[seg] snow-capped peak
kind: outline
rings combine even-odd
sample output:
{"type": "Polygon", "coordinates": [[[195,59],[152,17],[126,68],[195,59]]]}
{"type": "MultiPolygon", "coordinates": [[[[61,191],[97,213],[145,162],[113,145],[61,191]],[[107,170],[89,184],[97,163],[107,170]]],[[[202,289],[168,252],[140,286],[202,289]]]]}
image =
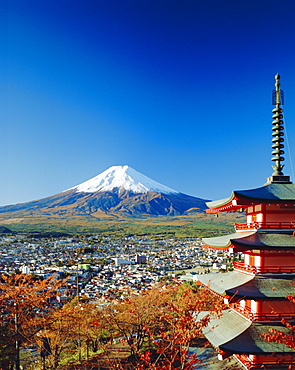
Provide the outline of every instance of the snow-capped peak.
{"type": "Polygon", "coordinates": [[[90,193],[100,191],[110,191],[116,188],[122,189],[136,193],[146,193],[151,191],[156,192],[168,194],[171,193],[178,193],[178,192],[153,180],[142,174],[133,169],[127,165],[122,166],[113,166],[103,172],[95,177],[70,189],[72,190],[76,190],[76,192],[85,192],[90,193]]]}

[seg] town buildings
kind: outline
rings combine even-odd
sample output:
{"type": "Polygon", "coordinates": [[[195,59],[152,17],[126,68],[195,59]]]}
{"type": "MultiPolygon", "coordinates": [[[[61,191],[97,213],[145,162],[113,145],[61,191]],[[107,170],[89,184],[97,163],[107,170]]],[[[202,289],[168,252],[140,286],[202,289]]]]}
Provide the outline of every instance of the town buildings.
{"type": "Polygon", "coordinates": [[[177,271],[190,269],[198,267],[206,272],[210,269],[217,271],[227,265],[227,253],[202,249],[198,238],[188,238],[181,240],[175,240],[171,238],[154,240],[147,236],[138,237],[134,236],[120,238],[104,237],[100,235],[73,238],[65,237],[61,239],[55,238],[38,238],[22,235],[14,235],[0,237],[0,274],[12,274],[20,272],[44,276],[56,272],[63,276],[68,276],[68,287],[71,293],[86,297],[93,301],[101,299],[118,299],[132,293],[137,294],[144,289],[148,289],[162,279],[169,278],[177,271]]]}
{"type": "Polygon", "coordinates": [[[272,137],[272,157],[274,173],[267,180],[266,184],[259,188],[242,191],[233,191],[230,197],[225,199],[208,203],[208,213],[229,212],[245,212],[247,219],[246,224],[235,224],[236,232],[230,235],[220,237],[204,239],[204,247],[209,249],[236,252],[242,252],[244,256],[243,262],[234,262],[234,270],[229,273],[200,275],[199,279],[201,283],[223,298],[228,307],[220,318],[212,320],[205,331],[205,335],[213,345],[219,349],[219,355],[220,359],[234,355],[246,369],[295,369],[295,350],[293,333],[288,324],[294,324],[295,318],[295,304],[286,297],[294,294],[295,282],[295,185],[290,182],[290,177],[283,174],[283,119],[283,95],[280,89],[280,76],[276,74],[275,81],[273,118],[272,137]],[[267,335],[276,332],[282,333],[276,341],[266,341],[267,335]],[[290,347],[282,340],[284,335],[290,339],[290,347]]]}

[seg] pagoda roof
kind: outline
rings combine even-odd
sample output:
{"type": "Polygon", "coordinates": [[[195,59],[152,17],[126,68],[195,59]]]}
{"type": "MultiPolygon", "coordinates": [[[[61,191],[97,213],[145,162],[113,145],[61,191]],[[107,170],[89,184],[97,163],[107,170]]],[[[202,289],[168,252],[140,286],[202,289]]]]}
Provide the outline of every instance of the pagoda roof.
{"type": "Polygon", "coordinates": [[[232,243],[236,246],[240,246],[249,249],[250,246],[253,250],[253,247],[260,249],[270,249],[268,248],[286,249],[295,248],[295,237],[292,232],[272,232],[258,231],[241,239],[232,239],[232,243]]]}
{"type": "Polygon", "coordinates": [[[276,353],[278,354],[295,353],[295,349],[289,347],[282,343],[272,342],[268,342],[262,338],[262,334],[267,334],[271,328],[288,335],[291,331],[282,324],[276,323],[265,323],[251,322],[233,310],[229,309],[224,311],[221,317],[211,319],[208,325],[203,331],[207,339],[216,347],[218,347],[222,350],[238,354],[269,354],[276,353]]]}
{"type": "Polygon", "coordinates": [[[261,298],[268,299],[284,299],[288,295],[294,293],[295,284],[295,277],[286,276],[282,277],[275,277],[253,276],[236,271],[224,273],[215,273],[200,275],[198,275],[198,279],[203,285],[207,286],[212,290],[221,295],[227,295],[252,299],[257,299],[261,298]]]}
{"type": "Polygon", "coordinates": [[[229,289],[236,289],[236,287],[246,283],[254,278],[253,276],[241,273],[237,271],[230,271],[232,272],[221,273],[217,273],[201,274],[197,276],[199,281],[204,285],[208,287],[215,292],[221,295],[226,295],[226,291],[229,289]]]}
{"type": "Polygon", "coordinates": [[[209,247],[215,249],[227,250],[230,247],[236,247],[235,249],[240,251],[253,249],[266,250],[273,249],[282,250],[295,249],[295,237],[290,231],[282,232],[275,232],[255,231],[250,232],[239,232],[223,236],[208,238],[203,238],[203,242],[209,247]]]}
{"type": "Polygon", "coordinates": [[[225,250],[229,248],[232,244],[232,240],[234,240],[246,237],[256,233],[256,231],[250,231],[252,232],[247,231],[249,232],[239,232],[232,234],[219,236],[217,237],[206,238],[202,238],[203,242],[209,247],[216,249],[225,250]]]}
{"type": "Polygon", "coordinates": [[[251,204],[270,203],[274,203],[295,202],[295,184],[280,184],[272,183],[258,188],[246,190],[233,191],[230,197],[222,199],[209,202],[206,203],[209,209],[205,212],[209,213],[227,211],[235,211],[240,209],[251,204]]]}

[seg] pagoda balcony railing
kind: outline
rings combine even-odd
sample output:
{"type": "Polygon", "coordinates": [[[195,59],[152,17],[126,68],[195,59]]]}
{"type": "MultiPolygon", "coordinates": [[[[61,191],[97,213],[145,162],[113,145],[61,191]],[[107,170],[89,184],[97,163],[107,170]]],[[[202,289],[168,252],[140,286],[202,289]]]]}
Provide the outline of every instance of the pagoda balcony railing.
{"type": "Polygon", "coordinates": [[[234,356],[241,362],[242,362],[246,369],[254,369],[263,368],[267,367],[267,369],[272,369],[272,368],[276,370],[279,368],[283,370],[291,369],[290,365],[291,366],[294,365],[294,361],[292,359],[286,360],[279,360],[281,359],[275,360],[276,359],[270,360],[265,360],[267,359],[259,360],[250,360],[248,356],[247,355],[239,354],[235,354],[234,356]]]}
{"type": "Polygon", "coordinates": [[[246,307],[242,307],[237,303],[232,303],[231,305],[230,303],[231,310],[232,309],[239,313],[248,319],[252,321],[280,321],[283,319],[290,320],[294,321],[294,312],[293,314],[289,313],[278,313],[274,312],[270,313],[257,313],[252,311],[249,307],[245,306],[246,307]]]}
{"type": "Polygon", "coordinates": [[[249,223],[241,223],[239,224],[235,223],[235,227],[236,231],[240,231],[261,230],[295,230],[295,222],[253,222],[249,223]]]}
{"type": "Polygon", "coordinates": [[[242,262],[234,261],[233,264],[235,270],[238,270],[246,273],[255,275],[258,274],[295,274],[295,266],[262,266],[264,267],[258,266],[248,265],[242,262]]]}

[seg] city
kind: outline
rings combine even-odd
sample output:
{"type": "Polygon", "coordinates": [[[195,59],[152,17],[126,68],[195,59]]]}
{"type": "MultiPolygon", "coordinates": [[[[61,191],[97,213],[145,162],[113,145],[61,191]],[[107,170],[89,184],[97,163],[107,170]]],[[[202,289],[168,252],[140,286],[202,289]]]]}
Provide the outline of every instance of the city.
{"type": "MultiPolygon", "coordinates": [[[[227,270],[230,266],[230,260],[234,257],[227,252],[215,251],[203,249],[199,238],[187,238],[182,240],[166,239],[154,240],[147,236],[118,238],[104,237],[97,235],[87,237],[41,238],[34,238],[20,235],[4,236],[0,239],[0,253],[1,257],[0,274],[26,273],[46,277],[53,273],[58,273],[62,277],[67,276],[68,292],[91,300],[124,298],[130,291],[139,292],[144,289],[148,289],[161,280],[177,276],[185,279],[185,271],[199,271],[203,273],[211,271],[227,270]]],[[[59,298],[67,300],[66,295],[59,298]]]]}

